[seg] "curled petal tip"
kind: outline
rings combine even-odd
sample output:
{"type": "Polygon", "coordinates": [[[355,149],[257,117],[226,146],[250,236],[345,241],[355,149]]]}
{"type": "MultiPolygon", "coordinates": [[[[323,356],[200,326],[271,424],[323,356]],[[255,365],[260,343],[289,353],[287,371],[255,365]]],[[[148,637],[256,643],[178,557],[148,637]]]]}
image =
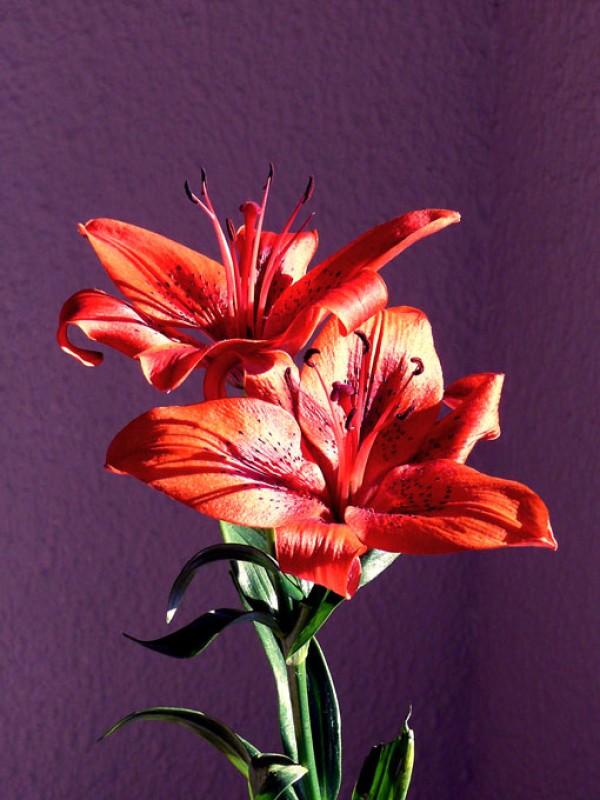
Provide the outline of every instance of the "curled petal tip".
{"type": "Polygon", "coordinates": [[[87,238],[87,232],[86,225],[82,223],[78,223],[78,230],[79,234],[86,238],[87,238]]]}

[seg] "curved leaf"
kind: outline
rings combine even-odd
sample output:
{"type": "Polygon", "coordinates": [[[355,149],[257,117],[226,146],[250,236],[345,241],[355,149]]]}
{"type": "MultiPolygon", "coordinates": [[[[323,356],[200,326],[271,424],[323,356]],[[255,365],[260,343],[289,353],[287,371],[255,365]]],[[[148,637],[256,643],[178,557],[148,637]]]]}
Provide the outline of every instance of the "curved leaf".
{"type": "Polygon", "coordinates": [[[343,597],[321,586],[315,586],[306,600],[301,604],[303,608],[300,619],[302,624],[297,634],[294,629],[287,640],[288,645],[287,658],[288,663],[298,651],[312,639],[334,611],[343,601],[343,597]]]}
{"type": "Polygon", "coordinates": [[[252,759],[249,775],[249,783],[253,800],[276,800],[308,771],[305,767],[300,765],[285,756],[276,754],[261,754],[252,759]]]}
{"type": "Polygon", "coordinates": [[[156,720],[172,722],[185,726],[210,743],[226,756],[231,763],[247,778],[250,774],[253,755],[258,751],[247,743],[231,729],[219,721],[201,712],[183,708],[161,707],[155,707],[133,713],[123,718],[108,730],[99,740],[103,740],[128,723],[137,720],[156,720]]]}
{"type": "Polygon", "coordinates": [[[336,800],[340,789],[342,776],[341,745],[341,723],[339,707],[333,681],[324,656],[317,640],[313,638],[310,643],[306,661],[311,724],[314,752],[322,800],[336,800]]]}
{"type": "MultiPolygon", "coordinates": [[[[235,563],[240,585],[250,600],[256,600],[267,603],[273,608],[282,610],[280,601],[285,598],[287,606],[293,601],[302,600],[305,596],[303,589],[304,582],[300,582],[292,576],[285,575],[281,572],[277,575],[265,575],[264,570],[257,569],[254,565],[235,563]]],[[[269,553],[269,546],[268,537],[271,531],[235,525],[221,521],[220,526],[225,543],[244,544],[269,553]]]]}
{"type": "Polygon", "coordinates": [[[222,631],[231,625],[242,622],[256,622],[278,631],[278,625],[272,616],[264,613],[252,611],[248,612],[226,608],[221,608],[210,611],[179,630],[168,635],[154,640],[144,640],[138,639],[128,634],[124,634],[127,638],[153,650],[175,658],[190,658],[196,655],[206,648],[222,631]]]}
{"type": "Polygon", "coordinates": [[[211,546],[203,549],[189,560],[182,569],[172,586],[168,600],[167,623],[172,620],[188,587],[199,569],[207,564],[219,561],[242,561],[257,565],[276,574],[280,574],[279,566],[274,558],[262,550],[250,545],[233,543],[229,544],[225,543],[211,546]]]}

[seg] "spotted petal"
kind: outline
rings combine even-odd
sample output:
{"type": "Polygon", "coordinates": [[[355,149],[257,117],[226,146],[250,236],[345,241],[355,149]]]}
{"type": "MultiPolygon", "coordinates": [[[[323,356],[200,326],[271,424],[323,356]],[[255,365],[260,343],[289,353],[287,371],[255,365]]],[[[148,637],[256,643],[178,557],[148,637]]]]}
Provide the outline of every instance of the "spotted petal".
{"type": "Polygon", "coordinates": [[[107,466],[111,471],[132,475],[197,510],[227,522],[260,527],[274,527],[296,519],[319,518],[325,511],[323,500],[325,489],[322,473],[303,451],[299,427],[293,417],[282,408],[249,398],[230,398],[186,407],[155,408],[132,422],[114,438],[107,455],[107,466]]]}
{"type": "Polygon", "coordinates": [[[456,212],[438,209],[427,209],[402,215],[370,230],[324,261],[287,289],[276,302],[268,319],[265,331],[267,337],[277,336],[284,333],[293,325],[297,327],[305,315],[310,315],[317,308],[331,310],[338,314],[346,332],[359,325],[377,310],[385,305],[387,298],[384,284],[373,279],[373,274],[413,243],[459,220],[460,216],[456,212]],[[370,273],[358,281],[369,300],[360,311],[360,298],[355,291],[350,291],[342,303],[343,287],[347,284],[351,287],[361,273],[370,273]]]}
{"type": "Polygon", "coordinates": [[[142,314],[159,323],[201,329],[214,339],[225,338],[224,320],[227,316],[227,288],[224,270],[222,265],[178,243],[145,229],[111,219],[95,219],[80,227],[80,231],[90,242],[108,274],[116,285],[142,314]]]}
{"type": "Polygon", "coordinates": [[[348,507],[345,516],[346,522],[355,530],[361,541],[369,547],[394,552],[425,555],[523,545],[533,545],[556,548],[546,507],[536,494],[521,484],[484,475],[464,465],[446,459],[417,465],[406,465],[390,471],[368,508],[348,507]]]}
{"type": "Polygon", "coordinates": [[[498,409],[504,376],[500,374],[486,373],[464,377],[447,387],[444,396],[444,401],[452,410],[433,425],[414,458],[415,462],[433,459],[450,459],[464,463],[476,443],[483,439],[496,439],[500,434],[498,409]]]}

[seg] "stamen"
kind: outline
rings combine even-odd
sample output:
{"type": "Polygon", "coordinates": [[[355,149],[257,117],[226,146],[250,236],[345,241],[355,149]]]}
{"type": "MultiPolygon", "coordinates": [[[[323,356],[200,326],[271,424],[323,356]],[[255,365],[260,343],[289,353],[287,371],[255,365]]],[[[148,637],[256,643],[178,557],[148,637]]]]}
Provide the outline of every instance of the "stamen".
{"type": "Polygon", "coordinates": [[[345,429],[348,431],[352,431],[356,428],[351,424],[357,412],[357,408],[352,408],[349,413],[346,420],[345,425],[345,429]]]}
{"type": "Polygon", "coordinates": [[[184,187],[186,195],[191,202],[196,205],[200,204],[199,200],[193,193],[190,188],[189,184],[187,180],[184,181],[184,187]]]}
{"type": "Polygon", "coordinates": [[[402,422],[406,420],[410,414],[414,412],[415,408],[415,404],[413,402],[404,412],[398,413],[396,414],[396,418],[400,421],[402,422]]]}
{"type": "Polygon", "coordinates": [[[320,355],[321,351],[316,348],[309,348],[304,355],[303,359],[305,364],[311,368],[315,368],[316,364],[312,361],[313,355],[320,355]]]}
{"type": "Polygon", "coordinates": [[[272,182],[272,181],[274,174],[274,166],[272,162],[269,162],[269,170],[266,183],[263,187],[263,190],[265,190],[270,182],[272,182]]]}
{"type": "Polygon", "coordinates": [[[363,344],[363,355],[368,353],[370,350],[370,343],[368,338],[366,334],[361,330],[359,329],[354,331],[354,334],[360,339],[363,344]]]}
{"type": "MultiPolygon", "coordinates": [[[[269,290],[271,286],[273,278],[284,254],[293,242],[295,238],[284,248],[284,244],[285,238],[301,208],[311,198],[314,188],[314,178],[310,176],[306,189],[295,208],[283,229],[277,238],[264,269],[256,311],[256,323],[259,330],[258,334],[259,336],[265,321],[264,316],[269,290]]],[[[306,221],[300,230],[301,230],[307,225],[306,221]]]]}
{"type": "Polygon", "coordinates": [[[412,375],[415,376],[422,374],[424,371],[424,365],[422,359],[417,357],[414,357],[409,360],[416,365],[416,368],[413,370],[412,375]]]}
{"type": "Polygon", "coordinates": [[[314,176],[310,175],[301,203],[306,204],[310,199],[314,191],[314,176]]]}
{"type": "Polygon", "coordinates": [[[226,218],[226,227],[229,238],[231,242],[234,242],[236,234],[234,224],[230,218],[226,218]]]}
{"type": "Polygon", "coordinates": [[[207,178],[205,170],[201,166],[201,196],[207,202],[203,202],[189,190],[189,185],[185,182],[186,193],[193,203],[201,207],[210,219],[217,238],[225,272],[227,286],[228,304],[228,314],[231,321],[235,319],[240,297],[240,286],[234,263],[226,237],[222,229],[207,192],[207,178]]]}

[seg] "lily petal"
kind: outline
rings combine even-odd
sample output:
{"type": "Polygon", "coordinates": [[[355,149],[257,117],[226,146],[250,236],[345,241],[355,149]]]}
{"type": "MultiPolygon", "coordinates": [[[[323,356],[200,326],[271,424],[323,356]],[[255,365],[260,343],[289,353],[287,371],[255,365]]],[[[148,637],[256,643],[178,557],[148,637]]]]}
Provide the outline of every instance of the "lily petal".
{"type": "Polygon", "coordinates": [[[230,398],[186,407],[156,408],[134,420],[114,438],[107,455],[107,467],[114,472],[132,475],[197,510],[227,522],[262,527],[273,527],[295,519],[318,518],[325,512],[323,476],[314,463],[307,458],[302,448],[300,430],[294,418],[281,408],[258,400],[243,398],[230,398]]]}
{"type": "Polygon", "coordinates": [[[86,366],[95,366],[103,361],[103,353],[82,348],[72,343],[68,337],[68,329],[71,324],[78,327],[88,338],[113,348],[130,357],[135,357],[145,350],[173,342],[169,337],[147,323],[129,304],[99,290],[88,289],[79,291],[65,302],[60,313],[57,337],[59,344],[64,351],[73,356],[86,366]]]}
{"type": "Polygon", "coordinates": [[[538,496],[522,484],[486,476],[464,465],[445,459],[400,467],[391,471],[368,509],[349,507],[344,517],[367,547],[396,552],[426,555],[524,545],[534,545],[556,549],[546,507],[538,496]]]}
{"type": "Polygon", "coordinates": [[[451,459],[463,464],[476,443],[483,439],[488,440],[497,438],[500,434],[498,408],[504,378],[503,374],[484,373],[467,376],[450,385],[444,393],[444,400],[453,410],[434,424],[414,458],[418,462],[434,459],[451,459]]]}
{"type": "MultiPolygon", "coordinates": [[[[407,213],[370,230],[324,261],[287,289],[276,302],[267,321],[265,336],[270,337],[283,333],[290,327],[301,310],[308,306],[320,306],[325,308],[339,296],[339,290],[342,285],[353,280],[363,271],[375,272],[415,242],[459,220],[460,216],[457,212],[440,209],[427,209],[407,213]]],[[[362,318],[359,310],[346,312],[354,325],[359,325],[373,313],[372,303],[367,303],[369,314],[362,318]]]]}
{"type": "Polygon", "coordinates": [[[180,386],[196,367],[200,365],[204,358],[208,348],[203,346],[181,342],[169,342],[152,348],[146,349],[137,356],[144,374],[149,383],[159,390],[168,392],[180,386]]]}
{"type": "Polygon", "coordinates": [[[295,576],[321,585],[348,599],[356,592],[359,584],[361,570],[360,557],[368,550],[348,525],[329,523],[318,520],[304,520],[277,528],[275,541],[277,558],[282,570],[295,576]]]}
{"type": "Polygon", "coordinates": [[[227,287],[224,269],[222,265],[178,243],[145,229],[111,219],[95,219],[80,227],[80,231],[90,242],[106,271],[116,285],[135,307],[151,319],[160,323],[178,326],[199,328],[215,339],[227,337],[223,322],[227,317],[227,287]]]}

